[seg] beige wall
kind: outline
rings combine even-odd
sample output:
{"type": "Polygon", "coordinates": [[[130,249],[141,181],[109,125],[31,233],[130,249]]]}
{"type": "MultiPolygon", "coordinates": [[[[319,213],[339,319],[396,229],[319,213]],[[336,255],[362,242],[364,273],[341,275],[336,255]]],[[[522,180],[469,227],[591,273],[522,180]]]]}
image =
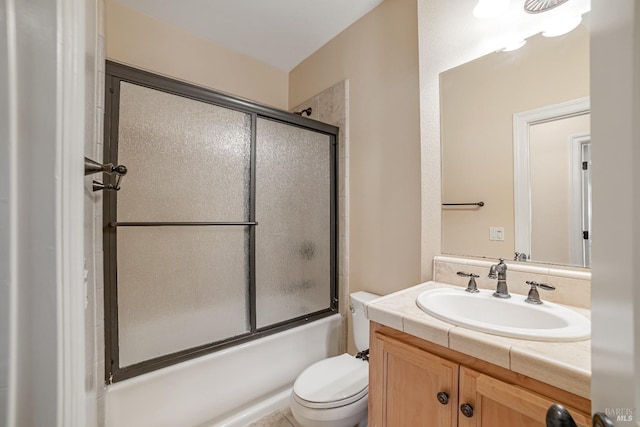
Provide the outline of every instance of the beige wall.
{"type": "Polygon", "coordinates": [[[533,37],[518,51],[494,53],[447,71],[441,75],[441,127],[442,149],[442,202],[447,203],[484,201],[485,207],[473,209],[442,209],[442,252],[448,254],[510,258],[514,251],[513,114],[589,95],[589,34],[583,26],[564,36],[555,38],[533,37]],[[489,241],[489,230],[491,226],[505,227],[505,241],[489,241]]]}
{"type": "Polygon", "coordinates": [[[416,0],[387,0],[378,7],[348,28],[296,67],[290,74],[289,105],[296,105],[339,81],[348,79],[350,84],[349,99],[350,146],[349,161],[349,204],[350,212],[349,273],[350,291],[364,290],[385,294],[420,282],[420,149],[417,26],[416,0]]]}
{"type": "Polygon", "coordinates": [[[111,60],[248,99],[286,110],[288,105],[288,73],[284,71],[241,54],[226,49],[214,43],[138,12],[113,0],[106,0],[106,58],[111,60]]]}

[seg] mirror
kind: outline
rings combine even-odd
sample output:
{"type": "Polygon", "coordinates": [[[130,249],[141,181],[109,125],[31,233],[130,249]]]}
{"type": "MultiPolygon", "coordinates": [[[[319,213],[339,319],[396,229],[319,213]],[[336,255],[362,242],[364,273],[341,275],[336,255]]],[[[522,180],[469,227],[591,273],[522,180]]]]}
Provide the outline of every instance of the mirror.
{"type": "Polygon", "coordinates": [[[453,255],[513,259],[515,252],[524,253],[529,261],[588,267],[590,260],[590,214],[589,133],[589,32],[584,23],[573,31],[560,37],[548,38],[538,35],[531,37],[525,46],[515,51],[493,53],[446,71],[440,75],[442,159],[442,253],[453,255]],[[588,172],[581,170],[584,161],[588,172]]]}

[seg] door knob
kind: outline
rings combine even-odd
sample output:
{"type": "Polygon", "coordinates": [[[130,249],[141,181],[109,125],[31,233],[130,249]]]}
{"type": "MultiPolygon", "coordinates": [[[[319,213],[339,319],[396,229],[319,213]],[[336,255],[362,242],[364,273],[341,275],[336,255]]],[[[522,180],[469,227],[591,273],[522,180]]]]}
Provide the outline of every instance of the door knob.
{"type": "Polygon", "coordinates": [[[460,406],[460,410],[464,416],[469,418],[473,416],[473,408],[470,404],[466,403],[465,403],[460,406]]]}
{"type": "Polygon", "coordinates": [[[577,427],[577,425],[568,411],[563,406],[556,404],[550,406],[546,414],[546,427],[577,427]]]}
{"type": "Polygon", "coordinates": [[[593,422],[592,426],[595,427],[614,427],[614,423],[611,420],[606,414],[599,412],[594,414],[593,418],[593,422]]]}
{"type": "Polygon", "coordinates": [[[449,397],[447,393],[445,392],[438,392],[437,394],[437,398],[440,403],[444,405],[448,404],[449,397]]]}
{"type": "MultiPolygon", "coordinates": [[[[556,404],[550,406],[546,415],[546,427],[577,427],[577,425],[568,411],[560,405],[556,404]]],[[[614,424],[606,414],[599,412],[594,414],[592,425],[594,427],[615,427],[614,424]]]]}

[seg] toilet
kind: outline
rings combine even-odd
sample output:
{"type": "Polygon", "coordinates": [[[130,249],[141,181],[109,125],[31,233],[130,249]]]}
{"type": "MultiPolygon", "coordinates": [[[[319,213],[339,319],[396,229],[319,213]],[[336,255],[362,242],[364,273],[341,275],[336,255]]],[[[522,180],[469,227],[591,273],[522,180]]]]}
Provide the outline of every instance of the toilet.
{"type": "MultiPolygon", "coordinates": [[[[290,401],[291,411],[296,421],[305,427],[351,427],[356,426],[363,427],[367,425],[368,387],[369,365],[367,361],[347,353],[319,361],[304,370],[295,381],[290,401]]],[[[351,310],[353,322],[354,339],[357,349],[361,352],[369,348],[369,322],[364,313],[364,305],[380,296],[366,292],[355,292],[350,295],[351,310]]]]}

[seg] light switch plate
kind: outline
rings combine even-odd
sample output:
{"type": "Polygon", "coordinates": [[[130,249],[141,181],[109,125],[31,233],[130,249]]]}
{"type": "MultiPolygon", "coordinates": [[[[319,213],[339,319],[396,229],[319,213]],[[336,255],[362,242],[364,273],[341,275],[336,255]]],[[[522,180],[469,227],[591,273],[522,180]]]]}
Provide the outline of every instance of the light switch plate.
{"type": "Polygon", "coordinates": [[[489,227],[489,237],[491,241],[504,241],[504,227],[489,227]]]}

